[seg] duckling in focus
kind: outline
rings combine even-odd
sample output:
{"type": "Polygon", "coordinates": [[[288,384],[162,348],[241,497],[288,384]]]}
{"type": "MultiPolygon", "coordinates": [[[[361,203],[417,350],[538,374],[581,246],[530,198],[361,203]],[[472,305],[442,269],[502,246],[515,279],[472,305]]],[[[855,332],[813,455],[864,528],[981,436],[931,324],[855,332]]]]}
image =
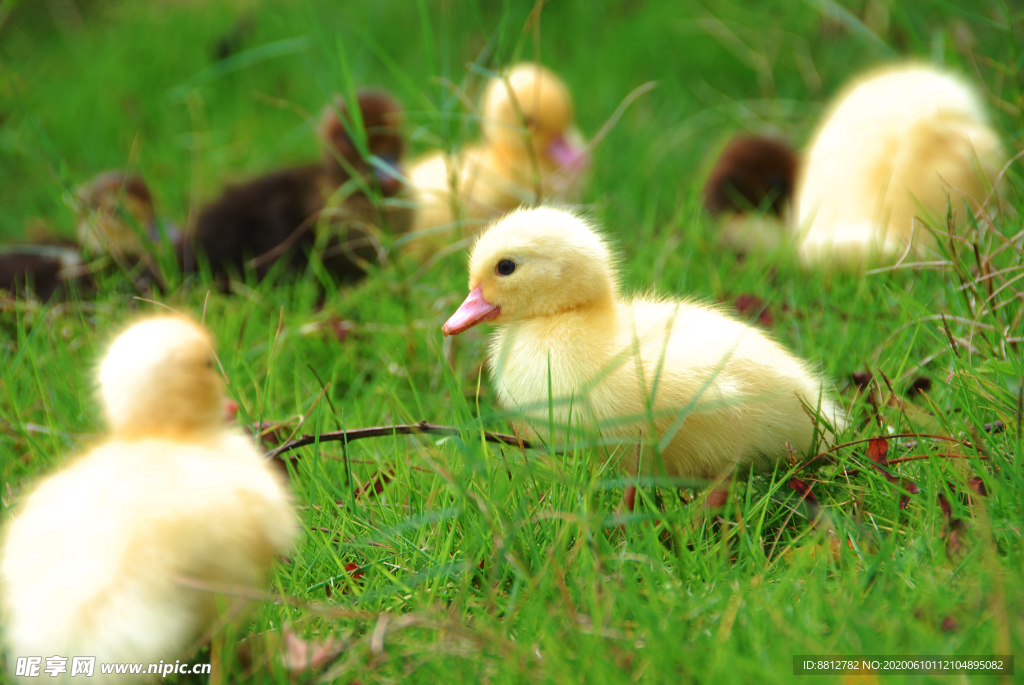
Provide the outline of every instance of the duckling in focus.
{"type": "Polygon", "coordinates": [[[934,230],[946,231],[947,200],[959,225],[966,221],[965,199],[973,212],[985,201],[1005,159],[999,138],[989,125],[984,106],[974,89],[960,77],[927,64],[894,66],[870,73],[854,82],[838,98],[814,136],[797,183],[795,210],[800,259],[807,265],[831,265],[861,268],[871,261],[894,262],[908,250],[917,258],[937,249],[934,236],[917,217],[924,219],[934,230]]]}
{"type": "MultiPolygon", "coordinates": [[[[622,299],[617,295],[619,279],[615,260],[601,235],[574,213],[551,208],[516,210],[492,225],[477,241],[470,259],[469,297],[442,328],[445,335],[454,335],[487,320],[499,326],[489,345],[488,366],[500,404],[523,419],[528,437],[547,436],[553,424],[556,442],[565,441],[565,426],[576,425],[628,444],[645,435],[641,466],[633,449],[624,450],[625,468],[630,472],[712,480],[729,474],[736,466],[770,467],[792,449],[806,453],[811,449],[816,427],[801,402],[815,409],[835,428],[842,429],[845,419],[842,410],[823,391],[823,379],[767,335],[705,304],[648,297],[622,299]],[[653,432],[661,446],[660,457],[655,454],[646,402],[652,395],[653,432]]],[[[823,425],[818,434],[829,434],[823,425]]]]}
{"type": "Polygon", "coordinates": [[[179,248],[180,262],[186,272],[196,271],[196,254],[205,254],[215,274],[231,268],[241,273],[252,267],[261,279],[278,259],[285,259],[292,268],[304,268],[309,250],[318,250],[328,270],[343,281],[354,281],[365,275],[365,265],[385,260],[378,234],[381,229],[391,233],[405,233],[411,222],[411,210],[396,203],[375,201],[367,192],[374,184],[382,198],[393,198],[403,190],[398,164],[405,146],[401,132],[402,108],[392,97],[383,91],[365,90],[357,95],[369,155],[375,155],[383,164],[371,164],[352,137],[354,123],[341,97],[325,108],[317,131],[325,145],[324,157],[320,163],[284,169],[226,189],[219,198],[201,210],[194,229],[179,248]]]}
{"type": "Polygon", "coordinates": [[[722,151],[703,190],[705,209],[721,223],[723,241],[742,253],[773,248],[787,235],[791,203],[799,162],[796,152],[784,141],[753,135],[741,135],[733,138],[722,151]]]}
{"type": "Polygon", "coordinates": [[[485,91],[480,108],[483,142],[465,147],[454,159],[439,151],[425,155],[411,164],[409,177],[417,196],[417,208],[414,229],[420,231],[451,224],[458,218],[467,219],[467,227],[454,235],[472,235],[485,221],[521,205],[532,205],[545,198],[573,199],[579,192],[589,160],[582,137],[573,125],[573,105],[568,88],[558,76],[538,63],[521,63],[511,67],[503,78],[492,78],[485,91]]]}
{"type": "MultiPolygon", "coordinates": [[[[263,589],[276,556],[290,550],[298,530],[285,485],[247,437],[223,422],[223,387],[208,334],[189,319],[163,315],[134,324],[114,341],[98,369],[99,393],[110,429],[107,440],[46,479],[22,500],[5,532],[0,553],[0,601],[8,667],[13,669],[19,655],[91,655],[99,662],[172,663],[222,618],[218,607],[230,606],[238,597],[193,589],[187,579],[222,586],[263,589]]],[[[92,679],[99,683],[135,683],[153,679],[145,675],[103,675],[97,666],[92,679]]],[[[70,681],[70,667],[58,680],[70,681]]]]}

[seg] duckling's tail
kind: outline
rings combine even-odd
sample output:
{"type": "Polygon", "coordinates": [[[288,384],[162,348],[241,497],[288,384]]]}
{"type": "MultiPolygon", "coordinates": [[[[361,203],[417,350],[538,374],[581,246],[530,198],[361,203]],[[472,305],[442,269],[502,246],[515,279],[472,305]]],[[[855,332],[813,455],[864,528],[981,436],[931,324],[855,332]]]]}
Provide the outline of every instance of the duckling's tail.
{"type": "Polygon", "coordinates": [[[798,251],[801,262],[807,267],[838,268],[849,270],[859,270],[872,263],[887,263],[899,258],[907,246],[884,235],[884,227],[880,227],[873,221],[864,220],[849,222],[837,222],[830,231],[817,231],[808,233],[799,244],[798,251]]]}
{"type": "Polygon", "coordinates": [[[846,427],[848,420],[846,413],[840,404],[830,398],[826,395],[821,398],[821,404],[819,412],[820,417],[831,426],[831,429],[822,424],[822,421],[818,421],[818,435],[826,443],[834,444],[838,434],[842,434],[846,427]]]}

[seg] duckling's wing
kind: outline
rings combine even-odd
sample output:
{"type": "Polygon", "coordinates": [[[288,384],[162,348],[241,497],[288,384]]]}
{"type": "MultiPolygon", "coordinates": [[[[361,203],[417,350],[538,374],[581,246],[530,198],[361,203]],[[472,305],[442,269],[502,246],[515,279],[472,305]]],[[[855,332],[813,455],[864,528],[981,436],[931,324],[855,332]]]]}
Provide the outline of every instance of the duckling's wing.
{"type": "Polygon", "coordinates": [[[5,535],[0,573],[5,619],[5,639],[11,654],[85,654],[107,661],[135,661],[139,655],[162,654],[151,649],[153,641],[183,643],[187,616],[180,605],[155,606],[147,601],[146,577],[161,570],[126,557],[134,534],[147,534],[138,514],[148,506],[144,493],[150,489],[149,477],[140,477],[135,460],[127,460],[125,451],[117,444],[101,447],[45,481],[25,499],[5,535]]]}

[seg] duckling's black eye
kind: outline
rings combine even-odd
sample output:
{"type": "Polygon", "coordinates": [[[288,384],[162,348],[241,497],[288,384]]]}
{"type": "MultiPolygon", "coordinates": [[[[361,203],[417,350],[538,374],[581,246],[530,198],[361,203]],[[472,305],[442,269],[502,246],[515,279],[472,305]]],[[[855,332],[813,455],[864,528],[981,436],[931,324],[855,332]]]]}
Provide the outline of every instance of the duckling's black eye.
{"type": "Polygon", "coordinates": [[[516,267],[516,265],[514,261],[507,259],[503,259],[498,264],[496,270],[499,275],[507,276],[513,273],[516,267]]]}
{"type": "Polygon", "coordinates": [[[208,358],[206,362],[206,364],[207,368],[211,368],[211,370],[214,366],[214,361],[212,358],[208,358]]]}

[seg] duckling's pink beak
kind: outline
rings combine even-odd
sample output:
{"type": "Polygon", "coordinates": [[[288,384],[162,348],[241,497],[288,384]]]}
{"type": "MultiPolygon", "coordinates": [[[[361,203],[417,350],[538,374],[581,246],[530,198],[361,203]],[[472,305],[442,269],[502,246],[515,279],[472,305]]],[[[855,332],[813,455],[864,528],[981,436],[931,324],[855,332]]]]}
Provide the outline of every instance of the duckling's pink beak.
{"type": "Polygon", "coordinates": [[[550,158],[562,168],[577,172],[585,170],[589,165],[590,160],[589,155],[586,150],[572,143],[566,136],[562,135],[552,141],[548,147],[547,151],[550,158]]]}
{"type": "Polygon", "coordinates": [[[497,317],[500,313],[500,306],[486,302],[482,294],[482,286],[478,286],[469,294],[464,302],[442,327],[443,336],[456,335],[480,323],[497,317]]]}

